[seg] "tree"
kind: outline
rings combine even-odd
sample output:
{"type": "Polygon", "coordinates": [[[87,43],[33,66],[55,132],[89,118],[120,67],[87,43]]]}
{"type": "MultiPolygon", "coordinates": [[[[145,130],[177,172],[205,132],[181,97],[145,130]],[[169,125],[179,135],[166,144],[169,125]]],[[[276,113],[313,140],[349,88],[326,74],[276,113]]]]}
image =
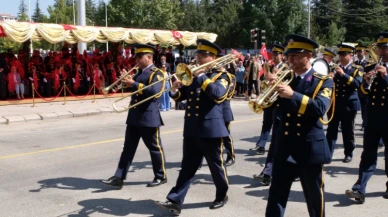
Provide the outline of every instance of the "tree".
{"type": "Polygon", "coordinates": [[[327,34],[326,42],[325,46],[335,46],[345,40],[346,28],[344,27],[338,28],[336,23],[334,22],[332,22],[329,27],[327,34]]]}
{"type": "Polygon", "coordinates": [[[95,25],[96,22],[95,17],[97,10],[96,12],[96,7],[94,1],[92,0],[86,0],[85,5],[86,20],[86,24],[91,26],[95,25]]]}
{"type": "Polygon", "coordinates": [[[29,17],[27,13],[27,6],[25,4],[24,0],[20,0],[19,10],[18,15],[18,20],[21,21],[28,21],[29,19],[29,17]]]}
{"type": "Polygon", "coordinates": [[[32,16],[32,20],[35,22],[47,22],[48,20],[47,16],[45,16],[42,12],[40,8],[39,1],[40,0],[36,0],[36,3],[34,12],[32,16]]]}

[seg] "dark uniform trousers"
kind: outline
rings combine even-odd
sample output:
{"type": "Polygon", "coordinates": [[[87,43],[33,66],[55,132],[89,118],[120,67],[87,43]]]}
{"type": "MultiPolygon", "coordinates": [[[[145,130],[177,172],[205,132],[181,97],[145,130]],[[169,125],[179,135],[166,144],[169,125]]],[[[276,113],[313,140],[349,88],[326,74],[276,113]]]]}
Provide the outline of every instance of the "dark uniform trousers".
{"type": "Polygon", "coordinates": [[[263,122],[262,129],[259,141],[256,144],[256,146],[259,146],[265,148],[266,142],[268,141],[270,134],[271,129],[274,121],[273,122],[274,118],[273,106],[264,109],[263,116],[263,122]]]}
{"type": "MultiPolygon", "coordinates": [[[[141,138],[149,150],[150,152],[155,178],[162,179],[166,179],[165,157],[161,141],[159,127],[163,124],[158,107],[159,102],[159,98],[153,98],[129,110],[126,123],[127,125],[125,136],[124,146],[115,176],[125,179],[130,165],[132,162],[137,149],[140,138],[141,138]]],[[[131,91],[139,90],[139,92],[131,97],[131,101],[130,104],[132,105],[156,94],[160,94],[164,89],[163,81],[144,89],[144,87],[163,79],[163,72],[151,65],[141,71],[140,69],[138,74],[134,76],[135,83],[131,89],[131,91]]]]}
{"type": "Polygon", "coordinates": [[[202,157],[204,157],[208,163],[212,177],[216,187],[216,200],[221,201],[226,197],[228,189],[228,182],[226,170],[224,166],[222,155],[223,149],[222,142],[222,138],[210,138],[188,137],[184,137],[183,147],[183,151],[182,168],[179,174],[175,187],[172,188],[167,197],[167,199],[174,202],[179,204],[183,204],[186,195],[189,188],[190,183],[202,161],[202,157]]]}
{"type": "MultiPolygon", "coordinates": [[[[353,151],[355,148],[355,138],[354,134],[355,118],[358,110],[360,110],[360,104],[357,91],[362,81],[362,74],[363,68],[360,66],[350,65],[343,69],[345,73],[344,76],[335,75],[333,79],[336,85],[335,100],[336,100],[335,107],[334,116],[328,125],[326,138],[329,144],[331,150],[331,154],[333,154],[336,145],[336,141],[338,137],[338,130],[339,124],[341,121],[341,128],[343,137],[344,149],[344,155],[347,156],[353,157],[353,151]]],[[[328,113],[330,116],[332,113],[332,109],[328,113]]]]}
{"type": "Polygon", "coordinates": [[[227,195],[228,183],[227,172],[223,160],[223,138],[230,135],[226,127],[223,112],[223,102],[222,98],[226,96],[229,83],[226,73],[214,70],[194,79],[191,85],[182,87],[175,93],[169,95],[176,101],[187,100],[187,105],[185,113],[184,129],[183,154],[182,167],[175,186],[171,190],[167,196],[168,200],[179,204],[183,203],[191,181],[202,162],[202,158],[205,158],[210,169],[216,189],[216,201],[223,201],[227,195]]]}
{"type": "Polygon", "coordinates": [[[225,125],[228,131],[229,135],[226,137],[224,137],[222,138],[224,146],[227,151],[227,159],[230,159],[235,160],[235,156],[233,143],[233,139],[230,133],[230,122],[225,122],[225,125]]]}
{"type": "MultiPolygon", "coordinates": [[[[359,167],[359,176],[357,182],[353,185],[352,189],[358,191],[363,194],[365,194],[367,183],[376,169],[378,152],[378,148],[381,138],[386,144],[388,141],[388,115],[386,106],[388,105],[388,78],[382,79],[380,75],[377,75],[371,87],[369,94],[366,90],[367,84],[363,83],[361,86],[361,91],[368,96],[366,125],[364,131],[364,137],[363,150],[359,167]]],[[[388,151],[385,145],[384,157],[385,155],[385,173],[388,178],[388,151]]],[[[376,66],[371,64],[370,69],[365,68],[367,72],[374,68],[376,66]]]]}
{"type": "Polygon", "coordinates": [[[295,92],[291,99],[279,99],[280,106],[276,108],[279,119],[279,126],[275,126],[277,139],[274,144],[274,160],[272,174],[272,178],[266,211],[266,217],[280,217],[284,216],[291,186],[295,178],[299,176],[300,178],[309,213],[311,217],[325,217],[324,181],[323,172],[323,164],[331,162],[331,157],[329,147],[326,140],[322,124],[318,118],[323,117],[330,105],[333,82],[330,78],[315,73],[314,70],[310,70],[301,81],[299,77],[294,78],[290,85],[295,92]]]}
{"type": "Polygon", "coordinates": [[[153,171],[155,175],[155,178],[162,179],[166,179],[165,159],[160,136],[160,132],[158,127],[150,127],[132,126],[128,125],[126,129],[124,145],[117,170],[115,176],[125,179],[127,175],[129,167],[132,162],[138,146],[141,137],[146,146],[149,150],[153,167],[153,171]]]}
{"type": "Polygon", "coordinates": [[[279,120],[276,115],[276,109],[273,110],[274,116],[274,120],[273,124],[271,141],[268,152],[266,160],[264,169],[263,169],[262,173],[269,176],[272,176],[273,163],[274,157],[274,153],[276,149],[276,142],[277,140],[276,135],[277,130],[279,127],[279,120]]]}

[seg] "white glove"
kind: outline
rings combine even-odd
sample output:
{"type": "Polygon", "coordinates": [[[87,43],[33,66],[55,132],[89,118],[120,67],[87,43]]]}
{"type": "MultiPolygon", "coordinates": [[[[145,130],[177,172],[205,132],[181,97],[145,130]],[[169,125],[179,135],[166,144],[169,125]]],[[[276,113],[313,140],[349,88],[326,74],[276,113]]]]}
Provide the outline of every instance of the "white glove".
{"type": "Polygon", "coordinates": [[[33,81],[33,78],[31,77],[29,77],[29,80],[33,81]]]}
{"type": "Polygon", "coordinates": [[[47,83],[47,79],[45,78],[43,78],[43,80],[46,84],[47,83]]]}
{"type": "Polygon", "coordinates": [[[75,78],[72,78],[73,83],[77,82],[76,81],[75,78]]]}
{"type": "Polygon", "coordinates": [[[90,81],[90,77],[87,77],[87,81],[90,81]]]}

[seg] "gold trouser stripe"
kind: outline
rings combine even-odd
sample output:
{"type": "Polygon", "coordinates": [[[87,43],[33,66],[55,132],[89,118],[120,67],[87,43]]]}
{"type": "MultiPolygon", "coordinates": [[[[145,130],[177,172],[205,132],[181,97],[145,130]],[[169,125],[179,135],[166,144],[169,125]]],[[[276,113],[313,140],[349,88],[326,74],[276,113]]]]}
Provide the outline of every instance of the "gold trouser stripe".
{"type": "Polygon", "coordinates": [[[231,137],[230,128],[230,122],[229,122],[227,127],[229,132],[229,138],[231,146],[231,153],[233,160],[235,160],[234,147],[233,142],[233,138],[231,137]]]}
{"type": "Polygon", "coordinates": [[[298,112],[300,114],[304,114],[306,110],[309,99],[309,97],[305,95],[303,95],[301,104],[300,108],[298,112]]]}
{"type": "Polygon", "coordinates": [[[324,184],[324,176],[323,165],[322,168],[322,173],[321,171],[322,180],[320,188],[321,194],[321,212],[320,216],[323,217],[324,217],[324,205],[325,207],[324,198],[323,186],[324,184]]]}
{"type": "Polygon", "coordinates": [[[347,83],[347,85],[350,85],[352,83],[353,79],[353,77],[349,77],[349,79],[347,83]]]}
{"type": "Polygon", "coordinates": [[[225,167],[224,167],[223,152],[223,141],[221,137],[220,142],[220,152],[221,166],[223,170],[224,176],[225,179],[228,185],[229,185],[228,179],[225,167]]]}
{"type": "Polygon", "coordinates": [[[164,180],[166,177],[166,173],[165,164],[163,151],[159,143],[159,128],[156,128],[156,143],[161,155],[162,163],[162,167],[164,175],[164,180]]]}

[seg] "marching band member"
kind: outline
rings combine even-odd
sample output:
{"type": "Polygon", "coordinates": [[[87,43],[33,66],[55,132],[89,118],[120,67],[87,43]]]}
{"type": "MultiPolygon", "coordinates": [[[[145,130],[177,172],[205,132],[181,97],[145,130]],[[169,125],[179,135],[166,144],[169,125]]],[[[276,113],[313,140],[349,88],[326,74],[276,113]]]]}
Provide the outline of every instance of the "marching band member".
{"type": "MultiPolygon", "coordinates": [[[[357,59],[354,63],[357,65],[362,66],[364,69],[368,63],[365,58],[366,54],[367,47],[360,43],[356,47],[356,51],[357,59]]],[[[360,89],[359,87],[358,89],[358,95],[360,102],[361,112],[361,116],[363,121],[362,123],[361,132],[364,129],[366,121],[364,121],[366,117],[365,107],[367,102],[366,96],[364,95],[360,89]]]]}
{"type": "MultiPolygon", "coordinates": [[[[155,98],[139,105],[129,110],[126,123],[127,125],[125,136],[124,146],[117,169],[114,175],[107,180],[100,181],[105,184],[116,188],[121,189],[123,185],[123,180],[126,179],[129,167],[133,159],[141,137],[150,152],[153,167],[154,177],[153,181],[148,183],[146,187],[153,187],[158,186],[167,182],[165,163],[165,157],[161,141],[159,128],[163,123],[158,106],[159,102],[159,98],[155,98]]],[[[154,66],[153,61],[153,55],[155,48],[149,45],[143,44],[136,44],[135,57],[140,71],[132,79],[131,77],[121,80],[125,85],[130,87],[131,91],[142,90],[132,96],[130,104],[132,105],[151,96],[164,91],[164,82],[160,82],[148,88],[142,89],[148,85],[155,82],[160,81],[164,78],[162,71],[154,66]]]]}
{"type": "MultiPolygon", "coordinates": [[[[275,135],[279,125],[276,113],[276,108],[280,105],[276,101],[271,107],[263,109],[264,110],[262,131],[259,142],[260,144],[258,149],[256,153],[260,155],[265,153],[265,144],[269,136],[271,128],[273,128],[272,133],[271,141],[268,153],[263,171],[257,175],[253,175],[253,178],[259,181],[263,186],[269,186],[271,182],[272,172],[273,156],[276,139],[275,135]]],[[[276,75],[277,70],[283,66],[283,61],[284,46],[278,44],[272,49],[274,62],[275,64],[272,66],[270,68],[271,73],[267,72],[265,74],[266,79],[270,79],[272,73],[276,75]]]]}
{"type": "MultiPolygon", "coordinates": [[[[256,147],[251,149],[252,150],[256,151],[256,154],[260,155],[264,155],[265,153],[265,146],[270,134],[271,129],[273,124],[273,106],[271,106],[271,107],[263,109],[264,111],[263,118],[263,122],[261,134],[259,139],[256,144],[256,147]]],[[[276,73],[277,69],[281,68],[283,64],[282,60],[283,58],[284,47],[280,44],[275,44],[272,49],[272,54],[273,63],[274,63],[270,68],[271,73],[276,73]]]]}
{"type": "Polygon", "coordinates": [[[334,76],[334,72],[335,68],[334,67],[334,63],[333,61],[336,55],[333,51],[327,48],[325,48],[324,51],[323,55],[323,59],[328,63],[329,67],[329,74],[332,78],[334,76]]]}
{"type": "Polygon", "coordinates": [[[359,66],[354,65],[351,59],[354,48],[353,46],[344,44],[337,45],[339,49],[338,51],[340,64],[335,70],[333,79],[336,85],[336,90],[335,95],[336,103],[334,111],[334,116],[328,125],[326,137],[331,149],[331,155],[334,152],[338,135],[338,129],[340,122],[342,131],[344,147],[344,156],[343,162],[346,163],[352,161],[353,155],[353,151],[355,148],[354,124],[356,115],[360,107],[357,91],[362,81],[362,76],[363,68],[359,66]]]}
{"type": "MultiPolygon", "coordinates": [[[[199,70],[193,73],[194,78],[192,84],[176,89],[181,85],[181,81],[174,81],[171,96],[175,101],[187,100],[184,125],[183,153],[182,166],[175,187],[172,188],[167,196],[167,202],[155,202],[160,206],[169,210],[173,213],[179,215],[181,211],[181,208],[190,185],[191,180],[194,176],[204,156],[209,166],[216,188],[216,198],[209,208],[214,209],[220,208],[224,206],[228,200],[227,192],[229,187],[226,168],[223,161],[222,154],[223,151],[222,138],[228,136],[229,134],[224,122],[222,108],[222,100],[227,96],[229,82],[226,74],[218,72],[216,68],[210,71],[199,70]]],[[[217,55],[221,50],[217,45],[209,41],[200,38],[197,42],[197,63],[201,65],[215,60],[217,55]]]]}
{"type": "MultiPolygon", "coordinates": [[[[276,88],[280,95],[279,101],[280,105],[277,109],[277,114],[279,117],[279,128],[276,133],[278,139],[274,156],[273,172],[266,211],[266,217],[273,217],[284,216],[291,186],[296,176],[300,176],[300,179],[307,204],[310,216],[324,216],[325,210],[323,168],[323,164],[331,161],[330,151],[326,140],[322,123],[320,119],[323,117],[330,105],[333,85],[332,79],[327,76],[316,73],[313,69],[310,62],[313,50],[318,47],[318,43],[300,35],[293,34],[286,37],[288,44],[285,53],[295,75],[289,86],[279,84],[276,88]]],[[[271,78],[272,83],[276,77],[271,78]]]]}
{"type": "MultiPolygon", "coordinates": [[[[363,140],[363,151],[361,155],[361,161],[359,167],[359,175],[358,179],[351,190],[346,190],[346,194],[349,198],[353,198],[360,203],[365,203],[365,191],[367,183],[376,169],[379,140],[382,138],[384,142],[388,141],[388,115],[386,107],[388,102],[388,78],[387,74],[388,56],[388,33],[379,33],[377,41],[378,55],[382,57],[382,65],[378,64],[374,64],[365,68],[366,74],[361,85],[361,91],[368,96],[366,111],[367,115],[363,140]],[[371,76],[375,76],[374,80],[371,76]]],[[[385,159],[385,172],[388,177],[388,153],[386,148],[384,153],[385,159]]],[[[388,180],[386,183],[386,190],[383,197],[388,199],[388,180]]]]}

